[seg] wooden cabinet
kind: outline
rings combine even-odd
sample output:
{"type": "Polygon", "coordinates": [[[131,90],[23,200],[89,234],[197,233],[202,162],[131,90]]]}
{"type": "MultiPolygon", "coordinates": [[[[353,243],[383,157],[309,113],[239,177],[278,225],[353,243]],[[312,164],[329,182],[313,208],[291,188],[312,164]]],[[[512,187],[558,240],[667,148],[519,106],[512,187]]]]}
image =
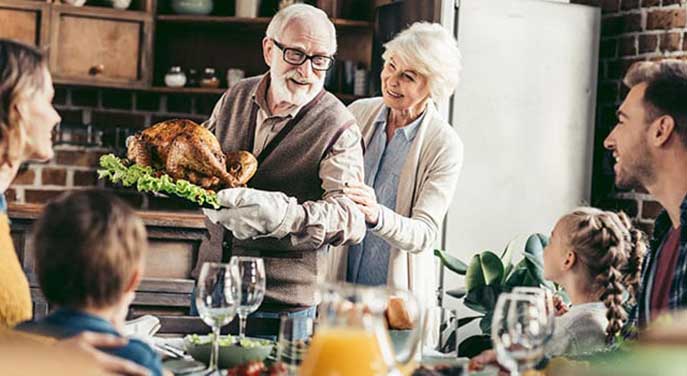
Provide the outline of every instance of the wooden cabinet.
{"type": "Polygon", "coordinates": [[[144,87],[150,85],[152,58],[150,46],[153,26],[151,14],[142,12],[113,10],[105,8],[82,9],[64,5],[54,4],[51,10],[51,35],[50,68],[57,82],[84,84],[95,84],[128,87],[144,87]]]}
{"type": "Polygon", "coordinates": [[[43,47],[48,43],[50,10],[48,2],[38,1],[16,1],[0,0],[0,37],[17,40],[27,44],[39,47],[43,47]]]}

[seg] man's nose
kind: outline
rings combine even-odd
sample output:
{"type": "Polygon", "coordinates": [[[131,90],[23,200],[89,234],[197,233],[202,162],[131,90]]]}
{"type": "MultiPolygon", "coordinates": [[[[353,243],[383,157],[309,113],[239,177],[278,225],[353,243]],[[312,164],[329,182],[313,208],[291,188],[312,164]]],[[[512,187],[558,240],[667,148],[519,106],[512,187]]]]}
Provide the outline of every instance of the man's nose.
{"type": "Polygon", "coordinates": [[[304,63],[299,66],[298,66],[297,70],[303,78],[309,78],[313,72],[311,59],[306,59],[304,63]]]}
{"type": "Polygon", "coordinates": [[[609,150],[613,150],[615,147],[614,130],[616,129],[613,129],[605,139],[604,138],[603,144],[605,148],[609,150]]]}

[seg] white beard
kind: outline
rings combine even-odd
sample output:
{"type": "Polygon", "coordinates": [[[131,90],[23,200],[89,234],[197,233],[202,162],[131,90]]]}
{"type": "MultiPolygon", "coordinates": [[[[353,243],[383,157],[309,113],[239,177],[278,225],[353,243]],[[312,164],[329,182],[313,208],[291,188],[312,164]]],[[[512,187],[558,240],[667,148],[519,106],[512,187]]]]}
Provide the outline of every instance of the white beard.
{"type": "Polygon", "coordinates": [[[293,70],[288,72],[284,75],[278,76],[274,71],[270,70],[271,88],[273,91],[274,97],[277,102],[285,102],[290,103],[296,106],[301,106],[311,101],[319,92],[323,86],[323,82],[316,82],[322,80],[307,80],[301,77],[297,71],[293,70]],[[292,78],[300,82],[307,82],[311,83],[309,90],[299,90],[296,92],[292,92],[287,85],[287,80],[292,78]]]}

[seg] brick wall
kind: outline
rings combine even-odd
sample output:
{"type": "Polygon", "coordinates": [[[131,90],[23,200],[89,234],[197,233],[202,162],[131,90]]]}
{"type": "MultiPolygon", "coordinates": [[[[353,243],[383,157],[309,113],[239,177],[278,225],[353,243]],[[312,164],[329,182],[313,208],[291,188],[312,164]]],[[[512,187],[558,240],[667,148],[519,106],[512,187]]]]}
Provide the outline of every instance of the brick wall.
{"type": "Polygon", "coordinates": [[[620,191],[614,187],[611,155],[604,151],[602,143],[616,122],[615,111],[624,98],[627,92],[621,81],[628,67],[636,61],[668,58],[687,58],[687,0],[603,0],[594,2],[602,6],[602,34],[601,39],[597,115],[594,164],[592,204],[611,209],[622,209],[635,218],[639,225],[650,234],[653,228],[653,221],[660,211],[660,206],[646,191],[620,191]]]}
{"type": "Polygon", "coordinates": [[[145,209],[189,209],[193,207],[182,200],[159,198],[141,194],[130,189],[116,188],[97,180],[98,158],[103,154],[113,152],[124,155],[124,141],[127,136],[154,123],[175,117],[186,118],[201,122],[207,119],[220,94],[169,94],[143,91],[57,86],[54,103],[63,120],[59,130],[56,134],[55,157],[46,163],[29,163],[24,166],[6,194],[10,202],[31,203],[43,203],[68,190],[94,186],[107,187],[137,207],[145,209]]]}

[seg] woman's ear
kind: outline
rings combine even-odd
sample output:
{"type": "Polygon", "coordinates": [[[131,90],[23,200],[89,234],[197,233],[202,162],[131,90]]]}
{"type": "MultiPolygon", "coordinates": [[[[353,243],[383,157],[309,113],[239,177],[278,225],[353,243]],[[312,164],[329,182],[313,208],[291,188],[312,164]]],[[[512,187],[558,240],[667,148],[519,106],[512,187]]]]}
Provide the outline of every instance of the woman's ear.
{"type": "Polygon", "coordinates": [[[576,256],[575,252],[571,251],[568,251],[565,257],[563,264],[563,270],[568,271],[566,270],[571,270],[574,266],[576,262],[576,256]]]}

